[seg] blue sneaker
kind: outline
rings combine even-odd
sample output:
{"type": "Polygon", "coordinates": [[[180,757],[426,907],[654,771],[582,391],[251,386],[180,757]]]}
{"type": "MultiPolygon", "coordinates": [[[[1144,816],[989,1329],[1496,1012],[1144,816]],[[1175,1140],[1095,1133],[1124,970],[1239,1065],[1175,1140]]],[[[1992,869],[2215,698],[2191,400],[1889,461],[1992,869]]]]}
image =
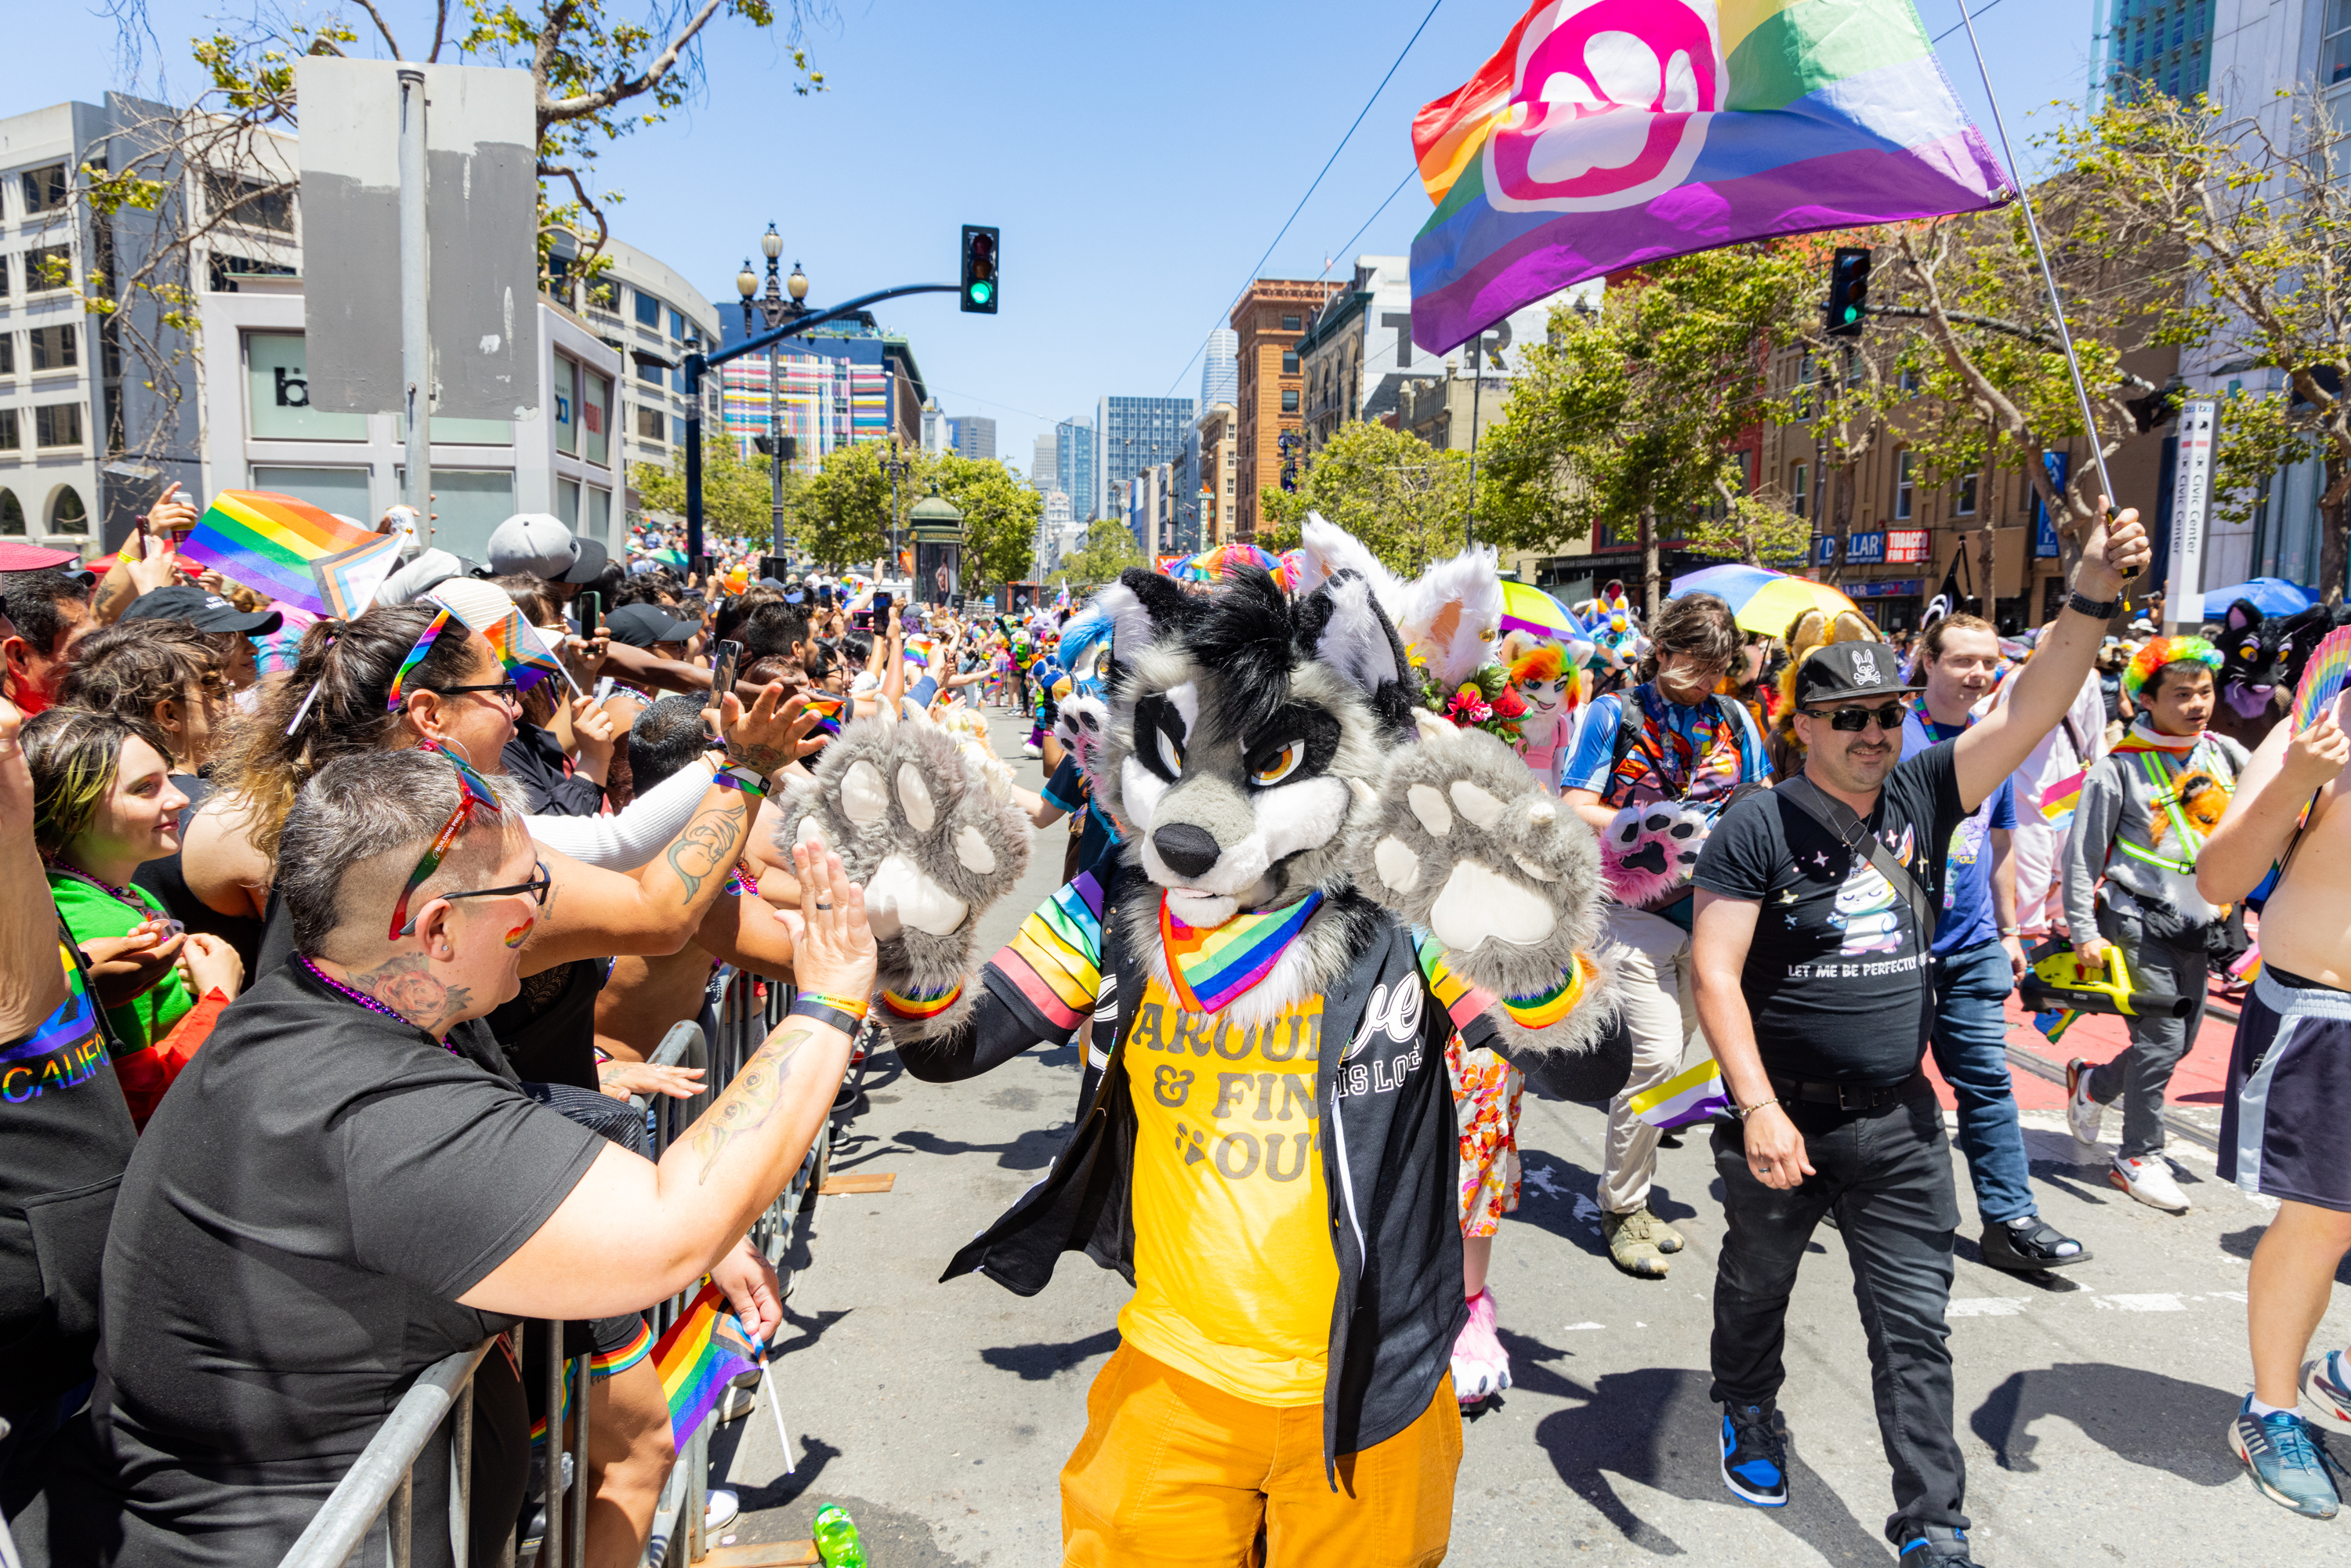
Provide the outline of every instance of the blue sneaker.
{"type": "Polygon", "coordinates": [[[2351,1354],[2337,1350],[2306,1364],[2302,1367],[2301,1390],[2314,1420],[2338,1430],[2351,1431],[2351,1354]]]}
{"type": "Polygon", "coordinates": [[[1727,1488],[1740,1499],[1761,1508],[1783,1508],[1788,1500],[1783,1441],[1777,1428],[1774,1406],[1725,1405],[1721,1437],[1721,1470],[1727,1488]]]}
{"type": "Polygon", "coordinates": [[[1970,1555],[1964,1531],[1952,1527],[1924,1525],[1910,1527],[1917,1531],[1899,1546],[1898,1559],[1906,1568],[1980,1568],[1970,1555]]]}
{"type": "Polygon", "coordinates": [[[2339,1511],[2340,1496],[2335,1474],[2342,1469],[2310,1431],[2299,1414],[2283,1411],[2258,1416],[2250,1410],[2250,1396],[2230,1427],[2231,1446],[2262,1495],[2304,1517],[2332,1520],[2339,1511]]]}

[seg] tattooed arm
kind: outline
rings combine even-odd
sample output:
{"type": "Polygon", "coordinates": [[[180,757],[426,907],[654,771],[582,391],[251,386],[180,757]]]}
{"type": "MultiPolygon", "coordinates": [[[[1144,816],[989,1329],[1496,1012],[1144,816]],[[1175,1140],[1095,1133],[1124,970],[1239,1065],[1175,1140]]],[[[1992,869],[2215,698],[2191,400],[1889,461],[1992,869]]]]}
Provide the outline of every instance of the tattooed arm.
{"type": "MultiPolygon", "coordinates": [[[[606,1149],[539,1229],[460,1299],[461,1304],[493,1312],[577,1318],[608,1316],[636,1310],[688,1286],[723,1256],[785,1186],[826,1120],[852,1048],[849,1034],[816,1019],[794,1016],[778,1027],[657,1166],[617,1145],[606,1149]]],[[[865,922],[862,892],[850,884],[836,855],[810,860],[806,845],[794,855],[804,891],[802,907],[791,923],[805,987],[830,994],[862,997],[873,985],[874,946],[865,922]]]]}

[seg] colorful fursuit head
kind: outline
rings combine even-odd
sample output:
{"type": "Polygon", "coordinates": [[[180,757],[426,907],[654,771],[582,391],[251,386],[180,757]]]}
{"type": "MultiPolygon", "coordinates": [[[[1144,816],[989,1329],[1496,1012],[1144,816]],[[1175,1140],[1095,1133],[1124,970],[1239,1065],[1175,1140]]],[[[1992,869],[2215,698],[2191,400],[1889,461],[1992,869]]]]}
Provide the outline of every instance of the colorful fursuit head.
{"type": "Polygon", "coordinates": [[[676,1322],[663,1335],[652,1352],[670,1413],[675,1448],[682,1454],[720,1398],[730,1379],[759,1365],[758,1350],[728,1309],[725,1294],[714,1284],[705,1284],[676,1322]]]}
{"type": "Polygon", "coordinates": [[[1316,890],[1294,904],[1277,909],[1239,913],[1218,927],[1196,930],[1170,914],[1163,893],[1160,910],[1160,925],[1172,989],[1186,1012],[1215,1014],[1268,976],[1323,899],[1316,890]]]}
{"type": "Polygon", "coordinates": [[[364,611],[398,563],[403,535],[381,535],[295,497],[267,491],[222,491],[178,549],[181,555],[228,579],[322,618],[351,619],[364,611]]]}
{"type": "Polygon", "coordinates": [[[402,661],[388,688],[387,713],[400,710],[411,674],[427,657],[437,640],[453,619],[452,612],[442,607],[402,661]]]}
{"type": "Polygon", "coordinates": [[[1750,239],[1985,209],[2011,198],[2000,166],[1959,105],[1908,0],[1538,0],[1468,84],[1420,110],[1411,133],[1423,183],[1437,208],[1411,248],[1413,340],[1433,355],[1449,351],[1510,314],[1575,283],[1641,264],[1750,239]]]}
{"type": "Polygon", "coordinates": [[[2158,670],[2174,663],[2195,663],[2217,673],[2222,664],[2222,655],[2215,646],[2204,638],[2158,636],[2149,639],[2134,654],[2121,679],[2127,695],[2135,700],[2158,670]]]}
{"type": "Polygon", "coordinates": [[[1535,683],[1546,683],[1559,679],[1564,665],[1564,653],[1558,646],[1545,644],[1539,646],[1510,663],[1508,671],[1511,683],[1520,686],[1535,683]]]}
{"type": "Polygon", "coordinates": [[[503,810],[491,789],[477,772],[459,758],[427,742],[419,748],[441,754],[456,770],[461,785],[461,800],[429,844],[399,896],[392,918],[389,939],[396,940],[411,933],[408,907],[414,893],[435,873],[477,809],[496,816],[503,810]]]}

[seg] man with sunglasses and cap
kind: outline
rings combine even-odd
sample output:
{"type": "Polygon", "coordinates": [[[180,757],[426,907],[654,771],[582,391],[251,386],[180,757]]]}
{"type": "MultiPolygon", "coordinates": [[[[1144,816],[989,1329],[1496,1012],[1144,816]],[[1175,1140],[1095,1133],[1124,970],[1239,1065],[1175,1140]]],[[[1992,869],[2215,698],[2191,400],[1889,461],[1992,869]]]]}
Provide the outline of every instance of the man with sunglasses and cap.
{"type": "Polygon", "coordinates": [[[2126,581],[2150,556],[2135,511],[2090,529],[2071,596],[2004,705],[1955,737],[1903,758],[1903,727],[1912,693],[1886,643],[1834,643],[1812,653],[1795,674],[1793,725],[1808,753],[1802,772],[1725,810],[1694,873],[1697,1007],[1737,1118],[1712,1135],[1726,1217],[1715,1290],[1714,1398],[1722,1405],[1721,1473],[1732,1494],[1761,1507],[1784,1507],[1789,1491],[1777,1409],[1790,1291],[1813,1229],[1834,1207],[1853,1268],[1896,1508],[1885,1530],[1908,1563],[1969,1568],[1964,1467],[1953,1429],[1953,1389],[1946,1319],[1959,1212],[1943,1115],[1920,1066],[1934,1019],[1932,947],[1949,839],[2058,722],[2089,668],[2126,581]]]}

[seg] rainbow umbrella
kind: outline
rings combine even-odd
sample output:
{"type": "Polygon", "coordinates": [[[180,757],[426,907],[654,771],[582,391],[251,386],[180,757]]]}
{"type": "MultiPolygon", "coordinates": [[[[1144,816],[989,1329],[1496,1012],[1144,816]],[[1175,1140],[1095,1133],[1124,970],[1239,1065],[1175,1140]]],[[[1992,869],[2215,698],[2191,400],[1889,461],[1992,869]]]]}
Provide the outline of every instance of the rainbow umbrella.
{"type": "Polygon", "coordinates": [[[1282,552],[1280,558],[1280,574],[1282,585],[1286,591],[1294,592],[1302,580],[1305,568],[1303,549],[1300,547],[1282,552]]]}
{"type": "Polygon", "coordinates": [[[1281,559],[1270,552],[1249,544],[1232,542],[1202,551],[1182,561],[1172,574],[1189,580],[1209,581],[1249,567],[1258,567],[1279,576],[1283,570],[1281,559]]]}
{"type": "Polygon", "coordinates": [[[1833,587],[1771,570],[1738,564],[1725,564],[1688,572],[1674,580],[1667,598],[1677,598],[1692,592],[1708,592],[1724,600],[1732,609],[1737,624],[1744,630],[1769,636],[1783,636],[1792,622],[1803,613],[1815,608],[1829,615],[1846,611],[1860,613],[1851,599],[1833,587]]]}
{"type": "Polygon", "coordinates": [[[1503,607],[1498,625],[1498,634],[1521,632],[1563,643],[1585,636],[1584,629],[1575,616],[1550,594],[1531,585],[1513,580],[1502,581],[1503,607]]]}

